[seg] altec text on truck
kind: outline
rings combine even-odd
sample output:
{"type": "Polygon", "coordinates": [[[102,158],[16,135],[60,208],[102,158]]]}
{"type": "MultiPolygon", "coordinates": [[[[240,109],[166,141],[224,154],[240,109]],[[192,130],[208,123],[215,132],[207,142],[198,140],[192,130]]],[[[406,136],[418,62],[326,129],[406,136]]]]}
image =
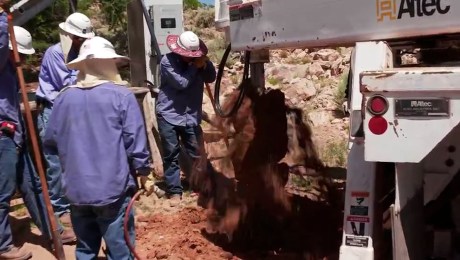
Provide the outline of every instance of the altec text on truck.
{"type": "Polygon", "coordinates": [[[397,20],[405,18],[422,17],[426,16],[441,15],[447,14],[450,11],[451,7],[448,3],[447,5],[448,0],[400,0],[399,6],[397,4],[397,0],[377,0],[377,18],[379,22],[386,20],[397,20]]]}

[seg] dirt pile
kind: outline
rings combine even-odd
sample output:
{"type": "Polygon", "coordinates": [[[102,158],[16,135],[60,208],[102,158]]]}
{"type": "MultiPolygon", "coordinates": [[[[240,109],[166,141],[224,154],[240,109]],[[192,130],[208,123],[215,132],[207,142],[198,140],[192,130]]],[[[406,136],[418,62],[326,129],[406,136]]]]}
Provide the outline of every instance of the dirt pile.
{"type": "MultiPolygon", "coordinates": [[[[221,160],[216,167],[220,171],[197,179],[206,184],[199,200],[208,210],[208,234],[218,240],[221,234],[227,237],[227,243],[240,249],[284,249],[310,253],[313,257],[326,257],[338,252],[340,241],[341,215],[340,202],[329,179],[322,176],[324,167],[317,154],[311,138],[312,134],[309,126],[303,123],[301,111],[287,106],[284,93],[279,90],[269,90],[261,95],[250,94],[245,99],[240,109],[233,117],[226,119],[216,118],[215,123],[224,125],[224,129],[234,129],[234,137],[229,147],[227,157],[221,160]],[[313,201],[305,197],[289,194],[285,188],[291,172],[303,177],[316,176],[322,188],[319,201],[313,201]],[[335,202],[332,206],[329,201],[335,202]]],[[[225,101],[224,110],[228,109],[237,98],[237,91],[225,101]]]]}

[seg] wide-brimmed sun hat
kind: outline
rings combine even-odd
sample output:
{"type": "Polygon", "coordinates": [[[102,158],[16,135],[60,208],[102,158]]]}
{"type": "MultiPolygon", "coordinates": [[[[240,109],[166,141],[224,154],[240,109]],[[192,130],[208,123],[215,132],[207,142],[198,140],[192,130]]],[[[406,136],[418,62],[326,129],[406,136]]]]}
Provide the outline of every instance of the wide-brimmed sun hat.
{"type": "Polygon", "coordinates": [[[80,49],[79,56],[75,59],[67,64],[68,67],[72,69],[78,69],[79,65],[85,60],[100,59],[113,59],[117,63],[123,63],[129,61],[129,58],[116,53],[113,45],[107,40],[98,36],[94,37],[86,40],[82,45],[80,49]]]}
{"type": "Polygon", "coordinates": [[[190,31],[186,31],[179,35],[168,35],[166,40],[168,48],[173,52],[182,56],[186,57],[195,58],[207,55],[208,50],[204,42],[194,33],[190,31]]]}

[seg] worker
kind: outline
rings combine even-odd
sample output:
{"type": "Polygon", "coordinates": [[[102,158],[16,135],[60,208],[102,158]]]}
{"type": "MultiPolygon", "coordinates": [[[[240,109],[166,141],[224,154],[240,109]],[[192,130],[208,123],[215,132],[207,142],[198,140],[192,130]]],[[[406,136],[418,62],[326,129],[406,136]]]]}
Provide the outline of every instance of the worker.
{"type": "Polygon", "coordinates": [[[203,41],[194,33],[190,31],[186,31],[179,35],[168,35],[166,42],[171,52],[162,57],[160,67],[161,82],[156,106],[158,127],[163,150],[163,162],[167,196],[170,200],[170,206],[175,207],[179,205],[182,198],[183,188],[180,177],[180,169],[178,159],[180,151],[180,142],[182,143],[188,155],[193,161],[193,171],[203,172],[206,157],[203,151],[204,145],[201,126],[204,83],[213,83],[216,78],[216,72],[213,63],[207,58],[207,48],[203,41]]]}
{"type": "MultiPolygon", "coordinates": [[[[40,139],[43,139],[48,124],[48,120],[53,108],[53,103],[55,98],[61,89],[75,83],[76,79],[77,71],[66,67],[66,63],[74,59],[78,56],[79,49],[84,40],[94,36],[92,25],[90,19],[82,13],[74,13],[67,17],[65,22],[59,24],[60,32],[60,42],[49,47],[44,54],[39,74],[39,85],[36,93],[36,97],[39,113],[38,111],[37,123],[40,139]]],[[[61,167],[58,156],[43,149],[44,158],[46,162],[46,173],[50,199],[55,213],[66,227],[70,227],[71,225],[69,213],[70,211],[68,200],[63,196],[62,188],[60,183],[61,167]]]]}
{"type": "MultiPolygon", "coordinates": [[[[13,246],[11,227],[8,218],[10,206],[10,200],[18,187],[27,209],[33,221],[45,237],[49,239],[51,234],[45,212],[45,208],[41,186],[33,164],[27,149],[26,131],[19,104],[18,82],[12,51],[12,45],[9,39],[7,14],[0,6],[0,80],[1,84],[0,99],[0,218],[0,259],[28,259],[33,255],[24,249],[13,246]]],[[[35,53],[32,43],[32,38],[29,32],[22,27],[14,26],[18,52],[22,56],[35,53]]],[[[64,231],[63,227],[59,226],[62,241],[66,244],[75,240],[73,233],[64,231]]]]}
{"type": "Polygon", "coordinates": [[[140,177],[143,188],[151,169],[147,144],[146,131],[142,114],[134,94],[127,87],[127,83],[121,80],[117,66],[130,59],[115,53],[113,45],[105,39],[97,36],[84,42],[77,58],[67,64],[70,69],[79,70],[77,83],[62,90],[55,100],[53,112],[50,116],[44,140],[45,147],[58,154],[63,167],[62,180],[63,190],[70,203],[72,224],[77,237],[76,255],[77,259],[96,259],[101,245],[101,239],[104,238],[108,251],[109,259],[133,259],[125,242],[123,230],[123,218],[127,213],[129,218],[127,231],[133,244],[135,239],[134,216],[133,211],[126,212],[127,206],[133,195],[136,185],[136,177],[140,177]]]}

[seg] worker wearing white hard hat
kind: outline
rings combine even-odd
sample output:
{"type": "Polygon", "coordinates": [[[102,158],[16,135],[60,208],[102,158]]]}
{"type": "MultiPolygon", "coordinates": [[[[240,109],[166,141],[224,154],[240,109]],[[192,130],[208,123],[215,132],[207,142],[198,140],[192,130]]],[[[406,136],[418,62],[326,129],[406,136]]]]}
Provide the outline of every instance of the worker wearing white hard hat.
{"type": "MultiPolygon", "coordinates": [[[[36,93],[38,112],[37,124],[40,138],[42,139],[46,130],[49,117],[53,109],[53,103],[60,90],[68,86],[75,84],[77,77],[78,71],[67,67],[66,63],[73,60],[78,56],[79,50],[82,44],[86,39],[94,37],[94,33],[91,20],[86,15],[76,12],[67,17],[66,21],[59,24],[60,42],[48,48],[43,57],[39,75],[39,85],[36,93]]],[[[50,199],[55,213],[66,226],[71,226],[70,215],[70,206],[67,200],[64,196],[60,182],[61,168],[58,156],[45,150],[43,151],[46,164],[46,174],[48,183],[50,199]]]]}
{"type": "Polygon", "coordinates": [[[147,140],[142,113],[134,95],[127,87],[127,83],[122,80],[118,72],[117,65],[128,61],[128,58],[117,54],[112,44],[104,38],[95,37],[84,42],[77,58],[68,63],[68,67],[80,71],[77,83],[62,90],[54,102],[54,110],[49,119],[49,124],[44,139],[44,148],[59,152],[63,168],[62,183],[66,196],[72,206],[71,216],[74,230],[78,239],[76,250],[76,259],[94,259],[99,252],[102,238],[104,238],[110,259],[133,259],[124,238],[123,221],[125,215],[129,216],[127,232],[133,245],[135,238],[134,218],[133,211],[127,212],[127,206],[135,192],[135,179],[141,176],[141,185],[145,185],[146,178],[150,173],[149,152],[147,148],[147,140]]]}
{"type": "Polygon", "coordinates": [[[189,157],[193,159],[194,173],[212,169],[208,161],[206,166],[206,156],[203,152],[203,144],[202,130],[200,126],[203,114],[202,107],[204,84],[213,82],[216,78],[216,73],[214,65],[207,57],[208,49],[202,40],[194,33],[188,30],[179,35],[171,35],[167,37],[166,43],[171,51],[162,58],[160,66],[161,81],[156,105],[157,121],[163,149],[164,173],[167,188],[166,192],[170,200],[170,205],[174,207],[180,204],[183,188],[180,177],[179,154],[181,150],[179,138],[184,145],[185,150],[189,157]]]}
{"type": "MultiPolygon", "coordinates": [[[[49,222],[46,218],[44,201],[40,182],[27,148],[26,131],[19,104],[18,83],[13,55],[12,46],[8,32],[8,23],[6,14],[0,10],[0,80],[2,88],[0,92],[0,203],[0,259],[27,259],[31,257],[31,253],[22,248],[14,247],[11,229],[8,219],[10,201],[16,189],[20,191],[24,202],[33,221],[41,231],[44,236],[49,240],[50,236],[49,222]]],[[[30,33],[22,27],[13,26],[17,50],[21,56],[30,55],[35,53],[32,43],[32,38],[30,33]]],[[[61,240],[74,239],[74,235],[65,234],[63,228],[60,224],[61,240]]]]}

